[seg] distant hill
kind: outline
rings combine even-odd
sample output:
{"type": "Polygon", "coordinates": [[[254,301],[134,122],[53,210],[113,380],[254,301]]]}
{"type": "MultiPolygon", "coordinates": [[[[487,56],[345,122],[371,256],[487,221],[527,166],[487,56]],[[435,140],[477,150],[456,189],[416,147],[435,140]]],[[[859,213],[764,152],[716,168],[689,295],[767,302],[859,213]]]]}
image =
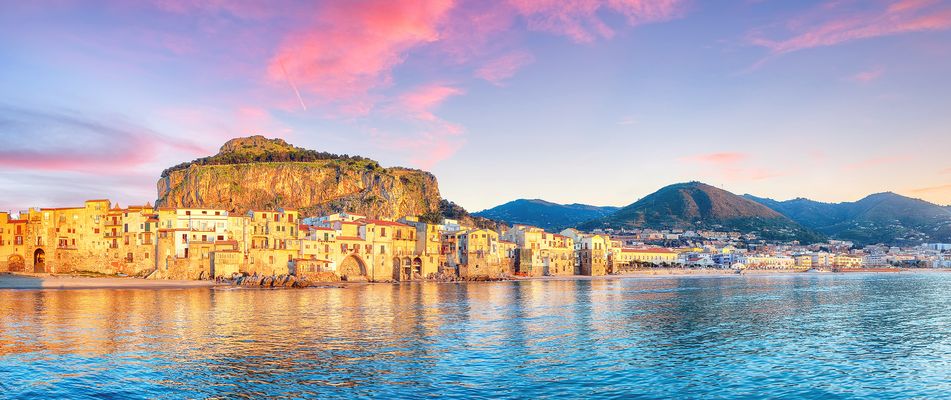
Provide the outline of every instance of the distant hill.
{"type": "Polygon", "coordinates": [[[554,232],[570,227],[574,227],[581,223],[606,216],[618,210],[620,207],[604,206],[596,206],[581,204],[559,204],[537,199],[518,199],[492,208],[472,214],[498,221],[504,221],[510,224],[523,224],[536,226],[554,232]]]}
{"type": "Polygon", "coordinates": [[[801,198],[785,201],[780,201],[748,195],[744,197],[760,203],[811,229],[838,239],[851,240],[858,244],[883,243],[897,245],[903,245],[927,242],[951,242],[951,209],[921,200],[887,192],[870,195],[856,202],[824,203],[801,198]]]}
{"type": "Polygon", "coordinates": [[[457,220],[463,225],[486,229],[493,229],[499,231],[504,231],[508,228],[503,221],[495,220],[482,216],[471,214],[461,206],[449,200],[443,199],[440,202],[438,211],[428,213],[420,215],[421,221],[436,224],[440,223],[445,218],[457,220]]]}
{"type": "Polygon", "coordinates": [[[757,233],[762,238],[773,240],[799,240],[803,242],[813,242],[821,240],[821,236],[768,207],[751,200],[700,182],[688,182],[667,186],[608,216],[582,224],[578,227],[588,230],[598,228],[708,229],[757,233]]]}

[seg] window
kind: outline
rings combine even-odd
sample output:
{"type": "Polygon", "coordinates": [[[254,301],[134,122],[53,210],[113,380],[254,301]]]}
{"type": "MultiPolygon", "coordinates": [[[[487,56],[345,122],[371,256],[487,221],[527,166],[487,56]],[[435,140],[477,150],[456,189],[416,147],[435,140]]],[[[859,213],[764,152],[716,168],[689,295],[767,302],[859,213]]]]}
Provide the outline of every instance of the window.
{"type": "Polygon", "coordinates": [[[385,228],[381,228],[381,237],[386,237],[386,230],[385,228]]]}
{"type": "Polygon", "coordinates": [[[188,216],[192,215],[191,214],[191,211],[185,211],[185,215],[188,216]]]}

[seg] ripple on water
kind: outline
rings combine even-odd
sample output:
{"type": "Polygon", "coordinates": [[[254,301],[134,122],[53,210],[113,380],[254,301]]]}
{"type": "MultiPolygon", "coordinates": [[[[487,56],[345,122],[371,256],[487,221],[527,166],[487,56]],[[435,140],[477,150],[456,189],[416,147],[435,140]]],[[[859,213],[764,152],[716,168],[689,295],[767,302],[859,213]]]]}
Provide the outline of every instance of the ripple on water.
{"type": "Polygon", "coordinates": [[[756,398],[761,397],[832,398],[937,398],[951,394],[951,280],[939,274],[874,274],[557,281],[532,281],[471,284],[368,285],[340,290],[261,291],[163,290],[0,291],[0,389],[6,398],[74,398],[319,397],[518,397],[756,398]]]}

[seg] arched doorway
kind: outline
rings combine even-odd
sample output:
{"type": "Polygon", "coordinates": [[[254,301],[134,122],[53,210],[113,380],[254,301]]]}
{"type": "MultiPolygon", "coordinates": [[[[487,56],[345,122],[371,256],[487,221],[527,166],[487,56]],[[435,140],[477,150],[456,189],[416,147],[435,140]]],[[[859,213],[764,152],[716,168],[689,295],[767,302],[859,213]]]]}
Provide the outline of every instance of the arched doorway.
{"type": "Polygon", "coordinates": [[[23,272],[25,268],[25,261],[23,257],[17,254],[12,254],[14,255],[9,256],[7,261],[7,267],[8,271],[13,272],[23,272]]]}
{"type": "Polygon", "coordinates": [[[400,281],[404,280],[402,276],[401,275],[401,268],[400,259],[398,258],[394,258],[393,260],[392,269],[393,279],[396,281],[400,281]]]}
{"type": "Polygon", "coordinates": [[[403,258],[403,262],[401,270],[402,275],[404,276],[406,280],[410,280],[414,279],[411,268],[412,260],[408,257],[403,258]]]}
{"type": "Polygon", "coordinates": [[[412,265],[412,275],[415,280],[416,278],[417,277],[422,278],[422,260],[418,257],[417,257],[413,260],[412,265]]]}
{"type": "Polygon", "coordinates": [[[42,249],[36,249],[34,253],[34,273],[42,273],[46,272],[45,265],[45,251],[42,249]]]}
{"type": "Polygon", "coordinates": [[[342,279],[347,281],[360,280],[366,280],[366,269],[365,264],[358,256],[350,255],[343,260],[338,268],[338,274],[342,279]]]}

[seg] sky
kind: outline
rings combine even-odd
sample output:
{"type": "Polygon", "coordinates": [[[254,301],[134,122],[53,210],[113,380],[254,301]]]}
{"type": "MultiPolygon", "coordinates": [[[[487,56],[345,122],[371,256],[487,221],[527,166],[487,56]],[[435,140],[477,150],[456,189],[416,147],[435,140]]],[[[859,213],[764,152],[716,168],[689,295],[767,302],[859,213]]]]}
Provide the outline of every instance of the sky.
{"type": "Polygon", "coordinates": [[[686,0],[314,1],[175,0],[109,1],[38,0],[0,4],[0,210],[77,205],[86,199],[109,198],[124,205],[154,202],[158,175],[167,167],[214,153],[229,138],[258,134],[282,138],[299,147],[374,158],[384,165],[420,168],[436,174],[442,195],[474,212],[518,198],[538,198],[561,203],[626,205],[670,183],[699,180],[728,190],[783,200],[801,196],[827,202],[854,201],[872,193],[888,191],[951,205],[951,0],[714,1],[686,0]]]}

